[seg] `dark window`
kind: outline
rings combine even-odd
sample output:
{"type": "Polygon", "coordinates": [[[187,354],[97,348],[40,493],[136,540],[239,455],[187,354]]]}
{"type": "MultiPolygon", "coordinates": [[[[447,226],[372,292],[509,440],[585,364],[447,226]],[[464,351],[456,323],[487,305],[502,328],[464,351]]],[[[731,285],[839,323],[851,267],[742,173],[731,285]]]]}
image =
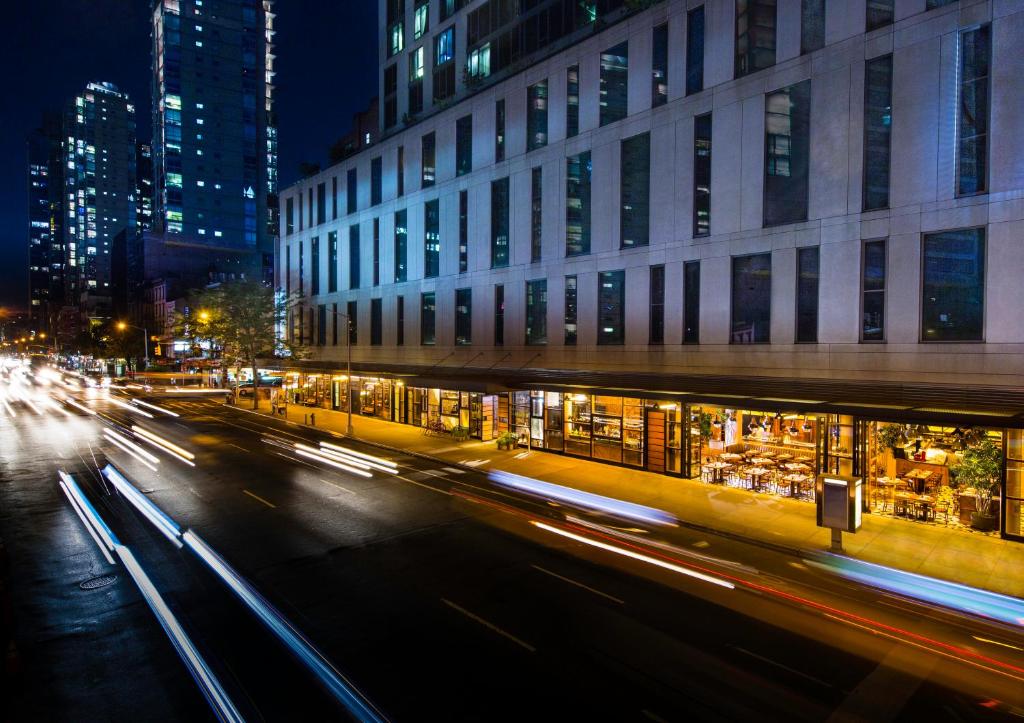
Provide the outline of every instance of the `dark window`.
{"type": "Polygon", "coordinates": [[[591,153],[587,151],[567,158],[567,197],[566,201],[567,227],[566,256],[572,256],[590,253],[591,209],[591,153]]]}
{"type": "Polygon", "coordinates": [[[547,343],[547,279],[533,280],[526,283],[526,345],[542,345],[547,343]]]}
{"type": "Polygon", "coordinates": [[[384,77],[384,128],[390,128],[397,124],[397,62],[385,68],[384,77]]]}
{"type": "Polygon", "coordinates": [[[311,229],[314,224],[314,190],[312,186],[308,190],[308,225],[311,229]]]}
{"type": "Polygon", "coordinates": [[[360,285],[360,228],[358,224],[354,224],[349,227],[349,289],[358,289],[360,285]]]}
{"type": "Polygon", "coordinates": [[[861,340],[866,342],[873,341],[885,341],[885,304],[886,268],[886,242],[882,240],[864,242],[863,251],[862,294],[862,317],[861,340]]]}
{"type": "Polygon", "coordinates": [[[810,81],[806,80],[765,96],[766,145],[764,199],[764,226],[770,226],[807,220],[808,196],[810,81]]]}
{"type": "Polygon", "coordinates": [[[704,38],[705,16],[704,6],[702,5],[688,12],[687,19],[686,81],[686,96],[703,90],[704,74],[704,38]]]}
{"type": "Polygon", "coordinates": [[[458,345],[468,345],[472,343],[472,296],[471,289],[456,289],[455,296],[455,343],[458,345]]]}
{"type": "Polygon", "coordinates": [[[491,182],[491,267],[495,268],[509,266],[509,178],[505,177],[491,182]]]}
{"type": "Polygon", "coordinates": [[[693,236],[707,236],[710,232],[710,200],[712,136],[712,114],[708,113],[694,118],[694,130],[693,225],[693,236]]]}
{"type": "Polygon", "coordinates": [[[371,205],[376,205],[381,203],[382,199],[382,157],[376,157],[371,160],[371,205]]]}
{"type": "Polygon", "coordinates": [[[468,190],[463,190],[459,192],[459,273],[466,273],[468,270],[468,190]]]}
{"type": "Polygon", "coordinates": [[[456,175],[461,176],[472,171],[472,142],[473,138],[472,127],[472,115],[466,115],[456,121],[456,175]]]}
{"type": "Polygon", "coordinates": [[[332,179],[332,220],[336,220],[338,215],[338,179],[336,175],[332,179]]]}
{"type": "Polygon", "coordinates": [[[601,53],[600,58],[600,127],[627,117],[628,104],[628,43],[624,42],[601,53]]]}
{"type": "Polygon", "coordinates": [[[404,146],[399,146],[397,149],[396,174],[397,192],[397,196],[400,197],[404,195],[404,146]]]}
{"type": "Polygon", "coordinates": [[[329,258],[328,269],[328,293],[333,293],[337,291],[338,269],[338,244],[336,231],[332,231],[328,233],[329,258]]]}
{"type": "Polygon", "coordinates": [[[432,132],[423,136],[421,140],[422,155],[421,156],[421,187],[425,188],[433,186],[435,182],[435,133],[432,132]]]}
{"type": "Polygon", "coordinates": [[[372,283],[374,287],[380,285],[380,218],[373,218],[373,227],[372,252],[373,254],[372,283]]]}
{"type": "Polygon", "coordinates": [[[286,295],[291,296],[291,247],[290,245],[286,247],[285,277],[286,295]]]}
{"type": "Polygon", "coordinates": [[[394,279],[396,283],[406,281],[408,276],[407,247],[407,235],[408,231],[407,220],[407,211],[403,209],[395,213],[394,218],[394,279]]]}
{"type": "Polygon", "coordinates": [[[320,264],[319,241],[319,237],[313,237],[311,240],[311,295],[318,295],[320,292],[320,274],[319,270],[320,264]]]}
{"type": "Polygon", "coordinates": [[[320,304],[317,308],[317,335],[316,342],[318,346],[323,346],[326,344],[327,332],[327,312],[326,305],[320,304]]]}
{"type": "Polygon", "coordinates": [[[538,166],[531,170],[531,263],[540,262],[542,255],[542,215],[543,208],[542,167],[538,166]]]}
{"type": "Polygon", "coordinates": [[[930,10],[938,8],[955,3],[958,0],[927,0],[926,5],[926,10],[930,10]]]}
{"type": "Polygon", "coordinates": [[[421,345],[433,345],[436,343],[435,322],[436,309],[435,292],[427,292],[421,294],[421,304],[420,325],[421,345]]]}
{"type": "Polygon", "coordinates": [[[286,235],[291,235],[294,231],[294,201],[291,197],[286,200],[286,211],[285,215],[286,221],[286,235]]]}
{"type": "Polygon", "coordinates": [[[547,145],[548,121],[548,84],[546,79],[527,88],[527,152],[540,148],[547,145]]]}
{"type": "Polygon", "coordinates": [[[348,301],[346,307],[346,311],[348,327],[348,343],[351,345],[358,345],[358,324],[357,301],[348,301]]]}
{"type": "Polygon", "coordinates": [[[664,345],[665,298],[665,268],[662,264],[650,267],[649,300],[649,345],[664,345]]]}
{"type": "Polygon", "coordinates": [[[577,342],[578,326],[578,298],[577,275],[565,276],[564,303],[564,344],[568,346],[575,346],[577,342]]]}
{"type": "Polygon", "coordinates": [[[298,249],[298,292],[299,296],[304,296],[304,243],[300,239],[298,249]]]}
{"type": "Polygon", "coordinates": [[[620,271],[599,272],[598,277],[598,327],[597,344],[602,345],[620,345],[624,343],[624,302],[625,296],[624,283],[625,271],[620,271]]]}
{"type": "Polygon", "coordinates": [[[300,190],[296,197],[297,201],[297,208],[298,230],[302,231],[304,227],[303,222],[303,196],[300,190]]]}
{"type": "Polygon", "coordinates": [[[426,203],[424,209],[424,278],[432,278],[439,276],[440,247],[441,243],[439,229],[439,200],[435,199],[426,203]]]}
{"type": "Polygon", "coordinates": [[[957,195],[967,195],[986,192],[987,188],[988,158],[989,101],[990,26],[986,25],[975,29],[962,31],[960,37],[959,112],[957,130],[957,195]]]}
{"type": "Polygon", "coordinates": [[[502,346],[504,342],[504,309],[505,305],[504,294],[504,285],[499,284],[494,287],[495,294],[494,299],[494,346],[502,346]]]}
{"type": "Polygon", "coordinates": [[[404,346],[404,341],[405,312],[404,296],[398,296],[396,300],[396,346],[404,346]]]}
{"type": "Polygon", "coordinates": [[[816,343],[818,339],[819,272],[819,247],[806,247],[797,249],[797,276],[796,343],[816,343]]]}
{"type": "Polygon", "coordinates": [[[338,311],[338,303],[332,303],[332,313],[331,311],[332,321],[331,325],[332,329],[332,346],[338,346],[338,320],[339,316],[338,311]]]}
{"type": "Polygon", "coordinates": [[[924,235],[923,262],[922,341],[982,341],[984,337],[983,328],[983,315],[985,260],[985,238],[983,229],[977,228],[924,235]]]}
{"type": "Polygon", "coordinates": [[[371,346],[380,346],[382,343],[382,299],[378,298],[371,299],[371,337],[370,342],[371,346]]]}
{"type": "Polygon", "coordinates": [[[765,253],[732,258],[731,331],[731,344],[766,343],[770,341],[771,275],[771,253],[765,253]]]}
{"type": "Polygon", "coordinates": [[[811,53],[824,47],[825,31],[825,0],[801,0],[802,4],[801,11],[801,54],[811,53]]]}
{"type": "Polygon", "coordinates": [[[574,65],[567,68],[567,94],[566,117],[566,137],[575,137],[579,132],[579,65],[574,65]]]}
{"type": "Polygon", "coordinates": [[[650,189],[650,136],[648,132],[621,141],[620,190],[620,243],[623,248],[649,245],[650,189]]]}
{"type": "Polygon", "coordinates": [[[892,54],[865,61],[864,149],[863,210],[886,209],[889,203],[890,153],[892,110],[892,54]]]}
{"type": "Polygon", "coordinates": [[[667,103],[668,91],[668,24],[664,23],[653,28],[652,67],[652,107],[657,107],[667,103]]]}
{"type": "Polygon", "coordinates": [[[894,20],[894,4],[895,0],[867,0],[866,15],[866,29],[868,32],[892,24],[894,20]]]}
{"type": "Polygon", "coordinates": [[[347,171],[347,186],[346,190],[347,194],[347,214],[351,214],[357,211],[357,168],[352,168],[347,171]]]}
{"type": "Polygon", "coordinates": [[[495,162],[502,162],[505,158],[505,99],[498,99],[495,105],[495,162]]]}
{"type": "Polygon", "coordinates": [[[776,0],[736,0],[736,18],[735,77],[740,77],[775,65],[776,49],[776,0]]]}
{"type": "Polygon", "coordinates": [[[699,344],[700,308],[700,261],[694,261],[684,262],[683,275],[684,288],[683,293],[683,344],[699,344]]]}
{"type": "Polygon", "coordinates": [[[326,222],[326,183],[319,183],[317,186],[317,223],[322,224],[326,222]]]}

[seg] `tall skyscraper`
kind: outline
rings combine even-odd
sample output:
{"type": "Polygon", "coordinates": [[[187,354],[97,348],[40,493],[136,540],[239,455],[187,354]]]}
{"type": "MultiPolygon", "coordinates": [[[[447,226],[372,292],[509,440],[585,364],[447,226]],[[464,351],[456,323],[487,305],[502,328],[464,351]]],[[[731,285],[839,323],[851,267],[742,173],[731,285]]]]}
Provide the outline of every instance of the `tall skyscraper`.
{"type": "Polygon", "coordinates": [[[153,160],[155,171],[155,221],[169,241],[247,250],[259,255],[261,264],[270,274],[277,223],[277,132],[273,115],[273,15],[271,0],[154,0],[152,17],[153,59],[153,160]]]}
{"type": "Polygon", "coordinates": [[[79,304],[84,315],[93,318],[108,316],[110,312],[111,282],[111,255],[114,237],[123,230],[134,233],[136,226],[136,143],[135,110],[127,95],[111,83],[90,83],[83,92],[69,101],[65,109],[63,144],[64,206],[64,233],[67,270],[67,302],[72,305],[79,304]]]}
{"type": "Polygon", "coordinates": [[[154,197],[152,150],[150,144],[138,143],[136,151],[136,223],[139,231],[153,231],[154,197]]]}
{"type": "Polygon", "coordinates": [[[64,302],[64,245],[61,231],[63,219],[61,199],[63,195],[61,149],[62,129],[59,113],[45,114],[41,126],[30,134],[27,144],[29,223],[28,231],[30,294],[30,316],[33,330],[49,332],[53,317],[64,302]]]}

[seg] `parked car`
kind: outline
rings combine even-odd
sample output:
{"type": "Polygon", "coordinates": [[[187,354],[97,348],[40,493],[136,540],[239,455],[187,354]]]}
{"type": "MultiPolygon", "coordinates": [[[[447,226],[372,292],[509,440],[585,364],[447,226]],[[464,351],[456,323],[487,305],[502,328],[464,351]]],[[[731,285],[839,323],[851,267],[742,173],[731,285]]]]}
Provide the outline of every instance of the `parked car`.
{"type": "MultiPolygon", "coordinates": [[[[280,387],[284,380],[280,377],[261,377],[259,383],[260,388],[280,387]]],[[[252,380],[247,382],[243,382],[238,385],[238,392],[239,396],[252,396],[254,387],[252,380]]]]}

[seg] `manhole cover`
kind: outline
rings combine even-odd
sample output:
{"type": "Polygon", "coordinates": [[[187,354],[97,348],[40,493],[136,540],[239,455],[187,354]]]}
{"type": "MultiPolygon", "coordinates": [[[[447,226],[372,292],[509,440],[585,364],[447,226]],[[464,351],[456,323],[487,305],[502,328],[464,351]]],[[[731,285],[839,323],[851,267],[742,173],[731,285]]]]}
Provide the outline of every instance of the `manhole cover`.
{"type": "Polygon", "coordinates": [[[84,590],[93,590],[107,586],[116,582],[117,576],[115,575],[104,575],[87,580],[80,583],[79,587],[84,590]]]}

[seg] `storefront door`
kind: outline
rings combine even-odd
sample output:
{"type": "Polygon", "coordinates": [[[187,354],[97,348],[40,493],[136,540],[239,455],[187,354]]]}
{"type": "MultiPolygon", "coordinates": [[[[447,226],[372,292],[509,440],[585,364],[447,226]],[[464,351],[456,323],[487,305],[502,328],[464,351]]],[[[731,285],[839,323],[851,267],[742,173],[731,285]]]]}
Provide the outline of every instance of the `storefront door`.
{"type": "Polygon", "coordinates": [[[646,408],[645,425],[646,432],[645,443],[647,455],[647,462],[646,469],[653,472],[660,473],[666,472],[666,434],[667,416],[664,410],[646,408]]]}
{"type": "Polygon", "coordinates": [[[1003,516],[1001,528],[1005,537],[1017,540],[1024,540],[1024,430],[1011,429],[1003,436],[1006,440],[1004,502],[1001,506],[1003,516]]]}

